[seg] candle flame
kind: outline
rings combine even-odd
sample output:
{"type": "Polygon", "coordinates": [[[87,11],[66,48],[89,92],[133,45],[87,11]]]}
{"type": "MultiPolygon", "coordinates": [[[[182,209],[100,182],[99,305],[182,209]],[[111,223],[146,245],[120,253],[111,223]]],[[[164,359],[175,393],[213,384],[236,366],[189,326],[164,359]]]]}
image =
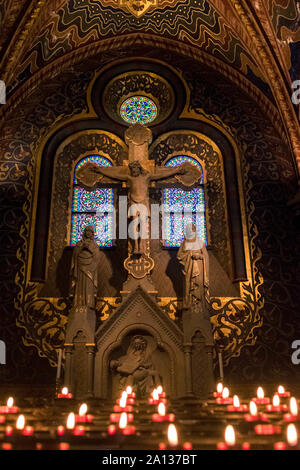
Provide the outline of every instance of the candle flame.
{"type": "Polygon", "coordinates": [[[250,401],[249,405],[249,409],[250,413],[252,416],[256,416],[257,414],[257,406],[255,402],[254,401],[250,401]]]}
{"type": "Polygon", "coordinates": [[[159,395],[163,393],[163,388],[160,384],[157,388],[158,393],[159,395]]]}
{"type": "Polygon", "coordinates": [[[157,389],[154,389],[152,393],[153,400],[158,400],[159,398],[159,394],[157,389]]]}
{"type": "Polygon", "coordinates": [[[161,416],[165,416],[166,414],[166,408],[164,403],[159,403],[158,408],[158,414],[161,416]]]}
{"type": "Polygon", "coordinates": [[[280,404],[280,399],[279,395],[276,394],[273,396],[272,403],[274,407],[278,407],[280,404]]]}
{"type": "Polygon", "coordinates": [[[67,429],[74,429],[75,427],[75,415],[72,411],[68,416],[66,425],[67,429]]]}
{"type": "Polygon", "coordinates": [[[174,424],[170,424],[168,427],[168,441],[170,446],[175,447],[178,445],[178,435],[177,430],[174,424]]]}
{"type": "Polygon", "coordinates": [[[87,403],[86,405],[85,403],[81,405],[79,409],[79,416],[83,417],[84,416],[85,416],[88,410],[88,408],[87,403]]]}
{"type": "Polygon", "coordinates": [[[226,444],[230,446],[234,446],[236,441],[234,428],[233,427],[232,425],[228,425],[225,430],[225,440],[226,444]]]}
{"type": "Polygon", "coordinates": [[[24,415],[20,415],[17,420],[16,425],[16,429],[21,430],[23,430],[25,426],[25,419],[24,415]]]}
{"type": "Polygon", "coordinates": [[[297,430],[294,424],[292,424],[292,423],[288,425],[287,430],[287,441],[290,446],[296,446],[298,442],[298,435],[297,430]]]}
{"type": "Polygon", "coordinates": [[[218,383],[216,389],[218,393],[222,393],[223,389],[223,384],[222,383],[218,383]]]}
{"type": "Polygon", "coordinates": [[[127,413],[125,412],[124,411],[121,415],[119,423],[119,428],[121,429],[125,429],[127,425],[127,413]]]}
{"type": "Polygon", "coordinates": [[[126,407],[127,399],[127,392],[123,392],[121,397],[120,400],[119,405],[120,403],[120,407],[124,408],[126,407]]]}
{"type": "Polygon", "coordinates": [[[68,393],[68,387],[63,387],[61,393],[63,395],[67,395],[68,393]]]}
{"type": "Polygon", "coordinates": [[[264,391],[262,387],[260,387],[262,386],[258,387],[257,392],[257,398],[262,399],[264,398],[264,391]]]}
{"type": "Polygon", "coordinates": [[[281,384],[279,387],[278,385],[278,390],[277,390],[279,394],[285,393],[285,389],[281,384]]]}
{"type": "Polygon", "coordinates": [[[298,414],[298,406],[297,401],[295,397],[291,397],[290,400],[289,405],[290,409],[290,413],[294,416],[297,416],[298,414]]]}
{"type": "Polygon", "coordinates": [[[239,407],[240,405],[240,401],[238,396],[236,395],[234,395],[233,398],[233,406],[235,407],[239,407]]]}
{"type": "Polygon", "coordinates": [[[7,401],[7,406],[8,408],[12,408],[14,404],[14,400],[13,397],[9,397],[7,401]]]}
{"type": "Polygon", "coordinates": [[[128,395],[132,394],[132,390],[133,391],[131,386],[127,386],[126,391],[127,395],[128,395]]]}
{"type": "Polygon", "coordinates": [[[224,387],[222,391],[222,398],[228,398],[229,396],[229,389],[226,387],[224,387]]]}

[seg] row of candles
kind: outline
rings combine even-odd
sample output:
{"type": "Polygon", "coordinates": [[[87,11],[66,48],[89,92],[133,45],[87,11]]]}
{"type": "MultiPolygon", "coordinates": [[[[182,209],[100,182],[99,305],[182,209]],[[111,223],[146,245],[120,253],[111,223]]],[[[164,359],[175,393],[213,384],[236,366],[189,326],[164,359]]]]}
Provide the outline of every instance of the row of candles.
{"type": "MultiPolygon", "coordinates": [[[[226,405],[227,412],[244,413],[244,421],[255,424],[254,430],[257,435],[266,435],[279,434],[282,426],[276,426],[268,423],[268,413],[284,412],[283,421],[291,423],[287,426],[286,437],[286,442],[278,442],[274,444],[274,449],[281,449],[298,448],[298,434],[294,422],[300,421],[296,397],[290,397],[290,393],[285,391],[284,387],[280,386],[273,397],[272,404],[270,398],[264,396],[262,387],[257,388],[257,396],[250,401],[249,405],[241,404],[237,395],[231,396],[228,388],[219,383],[214,394],[217,405],[226,405]],[[287,404],[280,404],[280,398],[289,398],[289,413],[287,404]],[[265,406],[265,412],[258,412],[258,406],[265,406]]],[[[110,416],[110,424],[107,431],[110,436],[121,434],[125,436],[136,434],[136,429],[133,423],[134,419],[133,409],[135,402],[135,393],[128,386],[116,403],[110,416]]],[[[168,443],[159,443],[159,449],[193,449],[190,443],[179,444],[177,430],[174,422],[176,416],[172,413],[167,414],[166,410],[167,400],[166,395],[161,386],[152,392],[147,404],[157,406],[157,412],[152,414],[152,421],[158,423],[168,422],[168,443]]],[[[78,414],[71,412],[68,416],[65,426],[58,426],[56,431],[58,436],[83,436],[85,432],[84,423],[93,423],[93,416],[89,412],[85,403],[80,406],[78,414]]],[[[34,435],[34,427],[26,424],[25,416],[21,414],[16,420],[15,429],[10,425],[6,426],[5,434],[8,438],[15,432],[27,437],[34,435]]],[[[225,430],[225,442],[219,442],[216,447],[221,450],[237,448],[234,428],[229,424],[225,430]]],[[[20,409],[14,405],[14,400],[10,396],[6,406],[0,406],[0,423],[5,423],[5,415],[17,414],[20,409]]],[[[69,399],[73,397],[65,387],[59,397],[69,399]]],[[[244,443],[239,447],[246,450],[250,448],[250,443],[244,443]]],[[[69,449],[69,444],[61,442],[60,448],[69,449]]],[[[5,448],[5,443],[1,448],[5,448]]]]}
{"type": "MultiPolygon", "coordinates": [[[[254,430],[257,435],[274,435],[281,433],[281,426],[269,424],[269,418],[268,414],[275,413],[275,417],[279,412],[283,413],[283,420],[290,423],[286,429],[286,441],[275,442],[273,446],[274,450],[300,449],[298,442],[298,433],[294,422],[300,421],[300,417],[296,398],[290,396],[290,392],[286,391],[283,386],[279,386],[271,401],[269,397],[265,397],[264,391],[262,387],[258,387],[257,392],[257,396],[252,398],[248,405],[240,403],[239,397],[235,395],[231,398],[228,387],[223,387],[222,383],[217,384],[217,390],[214,394],[217,404],[222,405],[226,405],[227,412],[244,413],[244,421],[255,423],[254,430]],[[289,399],[289,407],[285,404],[281,404],[281,398],[289,399]],[[265,412],[258,412],[258,406],[265,406],[265,412]]],[[[234,427],[232,425],[228,425],[225,430],[224,437],[225,442],[218,442],[217,449],[222,450],[235,449],[250,450],[250,444],[246,441],[237,446],[234,427]]]]}
{"type": "MultiPolygon", "coordinates": [[[[148,405],[157,406],[157,412],[152,414],[152,421],[156,423],[168,423],[167,434],[168,443],[163,442],[159,443],[159,450],[175,450],[180,449],[187,450],[191,450],[192,446],[189,442],[185,442],[181,445],[179,441],[177,429],[174,423],[175,419],[175,415],[172,413],[167,414],[167,401],[165,392],[163,390],[162,386],[158,386],[151,394],[148,400],[148,405]]],[[[122,393],[121,398],[117,400],[117,404],[113,408],[114,413],[110,414],[110,420],[113,424],[108,425],[108,434],[112,436],[120,434],[125,435],[130,435],[135,434],[136,430],[135,426],[132,423],[134,419],[133,408],[135,401],[135,394],[130,386],[122,393]]]]}

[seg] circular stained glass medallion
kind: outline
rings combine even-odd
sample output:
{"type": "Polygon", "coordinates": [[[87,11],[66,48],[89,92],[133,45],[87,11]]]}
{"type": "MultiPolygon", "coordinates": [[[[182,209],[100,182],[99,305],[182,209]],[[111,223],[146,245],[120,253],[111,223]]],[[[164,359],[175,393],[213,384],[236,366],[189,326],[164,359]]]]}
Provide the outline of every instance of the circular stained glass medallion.
{"type": "Polygon", "coordinates": [[[140,123],[141,124],[148,124],[155,120],[157,116],[157,108],[154,102],[150,98],[143,96],[134,96],[125,100],[122,104],[120,108],[120,114],[123,120],[130,124],[140,123]]]}

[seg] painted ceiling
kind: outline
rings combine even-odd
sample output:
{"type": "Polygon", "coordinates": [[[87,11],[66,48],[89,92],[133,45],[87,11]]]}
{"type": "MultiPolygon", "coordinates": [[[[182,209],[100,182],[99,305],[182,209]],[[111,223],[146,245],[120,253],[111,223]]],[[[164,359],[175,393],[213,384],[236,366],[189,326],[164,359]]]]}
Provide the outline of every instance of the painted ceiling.
{"type": "Polygon", "coordinates": [[[300,160],[298,108],[291,103],[292,81],[300,78],[300,2],[295,0],[94,0],[2,0],[0,7],[0,78],[6,81],[9,97],[49,65],[57,61],[61,64],[65,57],[84,50],[85,55],[92,54],[94,49],[109,41],[123,41],[127,39],[176,41],[183,51],[185,46],[191,47],[195,52],[202,51],[211,60],[218,61],[234,73],[239,72],[240,80],[247,79],[277,106],[287,129],[296,158],[300,160]]]}

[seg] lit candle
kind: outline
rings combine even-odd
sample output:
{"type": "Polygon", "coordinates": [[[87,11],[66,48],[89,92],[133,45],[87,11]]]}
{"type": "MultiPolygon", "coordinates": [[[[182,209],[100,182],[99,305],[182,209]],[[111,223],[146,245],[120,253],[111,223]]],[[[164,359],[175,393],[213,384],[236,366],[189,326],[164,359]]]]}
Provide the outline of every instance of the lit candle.
{"type": "Polygon", "coordinates": [[[75,427],[75,415],[72,411],[71,413],[69,413],[66,424],[66,428],[69,430],[73,430],[75,427]]]}
{"type": "Polygon", "coordinates": [[[266,407],[266,411],[271,412],[276,412],[285,411],[287,410],[287,406],[285,405],[281,405],[280,402],[280,398],[278,394],[273,395],[272,404],[267,404],[266,407]]]}
{"type": "Polygon", "coordinates": [[[280,397],[284,398],[285,397],[290,397],[290,392],[287,392],[283,386],[281,384],[279,387],[278,385],[277,393],[280,397]]]}
{"type": "Polygon", "coordinates": [[[16,429],[21,432],[24,436],[32,436],[34,432],[34,430],[32,426],[26,425],[25,427],[25,416],[20,414],[16,422],[16,429]]]}
{"type": "Polygon", "coordinates": [[[133,391],[132,387],[130,386],[129,385],[126,389],[126,391],[128,398],[135,398],[136,394],[133,391]]]}
{"type": "Polygon", "coordinates": [[[218,442],[217,445],[217,450],[235,450],[239,448],[239,447],[243,450],[249,450],[250,448],[250,444],[246,442],[244,442],[241,446],[237,446],[236,441],[235,431],[233,426],[231,425],[226,425],[224,436],[225,442],[218,442]]]}
{"type": "Polygon", "coordinates": [[[178,447],[178,435],[176,427],[174,424],[170,424],[168,427],[168,443],[170,448],[177,449],[178,447]]]}
{"type": "Polygon", "coordinates": [[[291,397],[289,403],[290,412],[285,414],[284,416],[284,420],[287,421],[299,421],[300,419],[300,417],[298,413],[298,406],[297,401],[295,397],[291,397]]]}
{"type": "Polygon", "coordinates": [[[61,393],[59,393],[57,397],[60,399],[72,399],[73,397],[73,396],[69,391],[67,387],[63,387],[61,391],[61,393]]]}
{"type": "Polygon", "coordinates": [[[231,405],[233,402],[233,398],[230,398],[229,395],[230,393],[228,388],[226,387],[224,387],[222,391],[222,396],[216,398],[216,403],[218,404],[227,405],[231,405]]]}
{"type": "Polygon", "coordinates": [[[158,413],[153,414],[152,416],[152,420],[155,422],[166,422],[164,421],[174,422],[175,418],[175,415],[173,414],[166,414],[166,408],[165,404],[161,402],[158,406],[158,413]]]}
{"type": "Polygon", "coordinates": [[[0,406],[0,413],[5,413],[3,414],[12,413],[17,413],[19,412],[19,408],[15,406],[14,405],[14,401],[13,397],[9,397],[7,401],[7,405],[5,406],[0,406]]]}
{"type": "Polygon", "coordinates": [[[83,426],[76,426],[76,417],[74,413],[72,412],[70,413],[69,413],[66,424],[66,428],[70,433],[72,430],[72,434],[75,436],[81,436],[85,434],[85,430],[83,426]]]}
{"type": "MultiPolygon", "coordinates": [[[[112,413],[110,416],[110,421],[114,423],[119,423],[122,414],[120,413],[112,413]]],[[[132,413],[128,413],[127,416],[127,420],[128,422],[132,422],[134,418],[133,414],[132,413]]]]}
{"type": "Polygon", "coordinates": [[[134,400],[135,401],[133,397],[129,397],[126,391],[123,391],[120,399],[117,399],[117,403],[119,406],[124,408],[127,404],[134,404],[134,400]]]}
{"type": "Polygon", "coordinates": [[[286,433],[287,437],[287,444],[284,442],[276,442],[274,445],[274,450],[297,450],[299,449],[298,442],[298,435],[297,430],[294,424],[292,423],[288,425],[286,433]]]}
{"type": "Polygon", "coordinates": [[[23,430],[25,426],[25,419],[24,415],[19,415],[18,419],[17,417],[16,425],[16,429],[19,430],[23,430]]]}
{"type": "Polygon", "coordinates": [[[76,423],[83,423],[87,422],[89,423],[93,421],[93,416],[89,414],[87,414],[88,409],[87,404],[84,403],[80,406],[79,411],[79,415],[76,415],[76,423]]]}
{"type": "Polygon", "coordinates": [[[257,390],[257,397],[252,399],[256,404],[261,405],[268,404],[270,403],[270,399],[269,398],[264,396],[264,391],[262,387],[260,385],[257,390]]]}
{"type": "Polygon", "coordinates": [[[223,385],[220,381],[217,385],[216,389],[216,393],[215,391],[213,395],[216,399],[216,397],[222,397],[223,385]]]}
{"type": "Polygon", "coordinates": [[[230,412],[244,412],[248,410],[248,409],[247,405],[241,405],[240,402],[239,397],[236,395],[234,395],[233,398],[233,404],[227,406],[227,410],[230,412]]]}
{"type": "Polygon", "coordinates": [[[122,412],[118,420],[114,421],[119,423],[118,424],[118,428],[114,425],[109,425],[108,428],[108,433],[109,435],[113,435],[117,433],[120,433],[124,435],[130,435],[135,433],[135,426],[131,425],[128,425],[129,420],[132,421],[133,419],[133,415],[131,415],[130,419],[128,419],[128,416],[126,412],[122,412]]]}
{"type": "Polygon", "coordinates": [[[268,419],[266,415],[262,413],[258,413],[257,407],[256,403],[252,400],[249,404],[249,414],[245,414],[244,417],[245,421],[250,422],[268,421],[268,419]]]}
{"type": "Polygon", "coordinates": [[[115,412],[132,412],[133,409],[131,405],[127,405],[127,401],[134,403],[134,399],[129,399],[126,391],[125,391],[123,392],[122,393],[121,398],[117,400],[117,405],[114,405],[113,410],[115,412]]]}

